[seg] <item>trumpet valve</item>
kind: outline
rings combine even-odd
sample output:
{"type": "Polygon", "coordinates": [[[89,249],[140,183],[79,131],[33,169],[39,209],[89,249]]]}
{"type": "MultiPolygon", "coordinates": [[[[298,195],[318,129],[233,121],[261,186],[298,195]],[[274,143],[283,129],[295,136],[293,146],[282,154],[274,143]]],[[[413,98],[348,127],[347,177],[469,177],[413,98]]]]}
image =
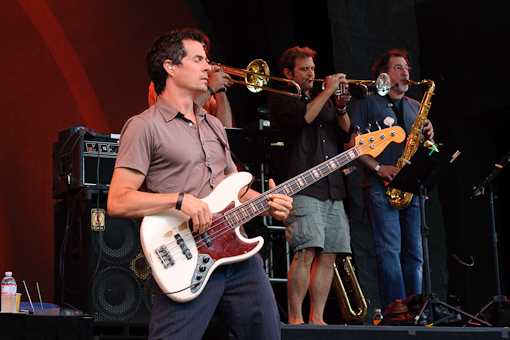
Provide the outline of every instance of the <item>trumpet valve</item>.
{"type": "Polygon", "coordinates": [[[347,93],[346,84],[347,83],[340,83],[336,91],[335,90],[335,95],[336,95],[338,100],[340,100],[340,96],[347,93]]]}

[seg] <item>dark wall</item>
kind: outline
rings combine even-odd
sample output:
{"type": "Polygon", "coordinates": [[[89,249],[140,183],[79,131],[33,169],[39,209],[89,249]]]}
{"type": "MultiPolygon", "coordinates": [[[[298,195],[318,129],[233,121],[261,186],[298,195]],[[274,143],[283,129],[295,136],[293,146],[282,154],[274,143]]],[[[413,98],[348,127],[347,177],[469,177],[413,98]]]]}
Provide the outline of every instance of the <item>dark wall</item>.
{"type": "MultiPolygon", "coordinates": [[[[327,9],[334,1],[319,0],[311,3],[300,0],[246,2],[227,0],[213,2],[200,0],[178,1],[81,1],[5,0],[0,13],[1,49],[0,56],[0,127],[1,166],[0,171],[0,271],[12,270],[19,283],[25,280],[32,291],[39,281],[44,301],[50,301],[53,294],[53,244],[52,145],[57,139],[57,132],[70,126],[85,126],[102,133],[118,133],[128,117],[147,108],[147,88],[149,80],[145,70],[145,51],[156,37],[177,27],[200,27],[210,37],[213,45],[211,60],[242,68],[255,58],[265,59],[276,76],[279,56],[287,48],[295,45],[310,46],[318,51],[317,76],[322,78],[337,69],[354,78],[364,65],[349,69],[365,50],[375,56],[385,51],[375,51],[373,43],[353,49],[349,44],[339,47],[352,53],[344,69],[332,61],[338,47],[334,45],[330,26],[335,18],[327,9]]],[[[384,35],[374,33],[378,27],[394,27],[418,32],[419,46],[413,45],[413,68],[421,71],[412,77],[433,79],[438,84],[430,116],[436,126],[436,140],[444,143],[446,152],[461,150],[462,154],[440,188],[445,215],[450,250],[464,259],[472,253],[477,264],[468,270],[458,269],[453,288],[478,305],[493,293],[491,251],[486,197],[469,200],[470,188],[482,180],[508,151],[505,131],[508,121],[508,106],[503,87],[509,77],[504,50],[509,38],[504,15],[509,12],[508,1],[428,1],[379,1],[375,8],[372,1],[342,1],[346,16],[362,18],[372,29],[337,32],[347,36],[356,34],[384,39],[384,35]],[[415,19],[404,22],[385,21],[381,9],[399,10],[403,7],[415,11],[415,19]]],[[[242,86],[234,85],[228,92],[238,126],[255,126],[267,106],[268,93],[251,94],[242,86]]],[[[509,241],[508,214],[508,169],[497,178],[500,186],[498,221],[501,232],[500,244],[509,241]]]]}
{"type": "MultiPolygon", "coordinates": [[[[505,1],[482,2],[473,0],[460,2],[452,1],[427,1],[417,4],[416,11],[421,53],[420,62],[423,77],[435,79],[437,86],[430,114],[436,129],[436,141],[444,143],[444,150],[451,153],[458,149],[461,153],[452,170],[446,174],[439,187],[444,211],[449,252],[450,272],[450,294],[460,294],[465,308],[473,313],[486,303],[488,297],[496,294],[493,246],[490,232],[491,224],[488,195],[472,198],[472,188],[488,176],[510,149],[505,140],[504,128],[510,121],[508,102],[505,98],[503,80],[510,76],[510,70],[507,66],[507,59],[501,51],[510,37],[510,32],[504,23],[506,14],[510,9],[509,3],[505,1]],[[470,262],[469,255],[473,256],[476,264],[470,268],[463,267],[451,257],[455,254],[466,262],[470,262]]],[[[508,179],[509,170],[505,169],[492,184],[499,187],[499,199],[495,200],[497,216],[498,247],[500,251],[501,279],[503,293],[508,293],[508,275],[510,268],[507,252],[502,250],[510,241],[508,229],[509,225],[508,213],[509,193],[508,179]]]]}

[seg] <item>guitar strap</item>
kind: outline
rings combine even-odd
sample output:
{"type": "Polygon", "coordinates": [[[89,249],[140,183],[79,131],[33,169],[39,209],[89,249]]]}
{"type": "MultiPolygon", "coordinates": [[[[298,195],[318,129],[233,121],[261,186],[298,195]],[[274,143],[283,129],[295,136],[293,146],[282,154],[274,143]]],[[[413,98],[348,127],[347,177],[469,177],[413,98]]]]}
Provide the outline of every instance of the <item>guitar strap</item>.
{"type": "MultiPolygon", "coordinates": [[[[228,146],[219,135],[207,120],[207,117],[205,117],[205,120],[218,139],[221,144],[222,144],[224,148],[228,150],[232,156],[242,168],[244,172],[249,172],[245,165],[243,164],[231,150],[228,146]]],[[[250,185],[246,187],[246,191],[240,196],[242,197],[246,194],[251,186],[251,182],[250,185]]]]}
{"type": "Polygon", "coordinates": [[[205,120],[209,126],[210,128],[216,136],[224,148],[228,150],[237,163],[240,164],[240,165],[244,171],[249,172],[246,167],[237,157],[223,140],[211,125],[208,121],[206,116],[205,120]]]}

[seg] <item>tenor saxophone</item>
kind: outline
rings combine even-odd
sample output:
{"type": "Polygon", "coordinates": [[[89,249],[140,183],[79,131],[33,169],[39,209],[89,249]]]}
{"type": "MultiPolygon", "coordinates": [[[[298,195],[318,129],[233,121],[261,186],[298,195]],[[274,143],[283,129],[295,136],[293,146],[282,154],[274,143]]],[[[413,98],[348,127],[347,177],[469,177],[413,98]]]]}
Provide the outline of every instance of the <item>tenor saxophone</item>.
{"type": "MultiPolygon", "coordinates": [[[[405,148],[402,156],[397,161],[396,167],[401,169],[410,159],[417,149],[420,143],[423,143],[424,138],[421,132],[422,122],[426,119],[430,109],[431,103],[431,99],[435,89],[435,83],[431,80],[424,80],[416,82],[408,80],[408,85],[427,85],[429,86],[422,99],[420,106],[419,112],[408,136],[405,148]]],[[[412,200],[413,194],[394,188],[388,187],[386,191],[386,196],[391,206],[392,206],[398,209],[403,209],[407,207],[412,200]]]]}

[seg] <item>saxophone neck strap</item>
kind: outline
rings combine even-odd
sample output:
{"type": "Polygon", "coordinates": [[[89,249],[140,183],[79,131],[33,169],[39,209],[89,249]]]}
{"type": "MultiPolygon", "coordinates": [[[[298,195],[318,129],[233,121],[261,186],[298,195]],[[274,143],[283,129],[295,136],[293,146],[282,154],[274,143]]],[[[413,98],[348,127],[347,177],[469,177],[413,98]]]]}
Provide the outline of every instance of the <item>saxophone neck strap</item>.
{"type": "Polygon", "coordinates": [[[397,124],[401,127],[406,131],[403,114],[403,102],[404,98],[403,96],[399,103],[400,107],[398,107],[399,105],[394,103],[394,101],[390,98],[389,94],[384,97],[386,98],[388,102],[388,106],[390,106],[393,110],[397,119],[397,124]]]}

